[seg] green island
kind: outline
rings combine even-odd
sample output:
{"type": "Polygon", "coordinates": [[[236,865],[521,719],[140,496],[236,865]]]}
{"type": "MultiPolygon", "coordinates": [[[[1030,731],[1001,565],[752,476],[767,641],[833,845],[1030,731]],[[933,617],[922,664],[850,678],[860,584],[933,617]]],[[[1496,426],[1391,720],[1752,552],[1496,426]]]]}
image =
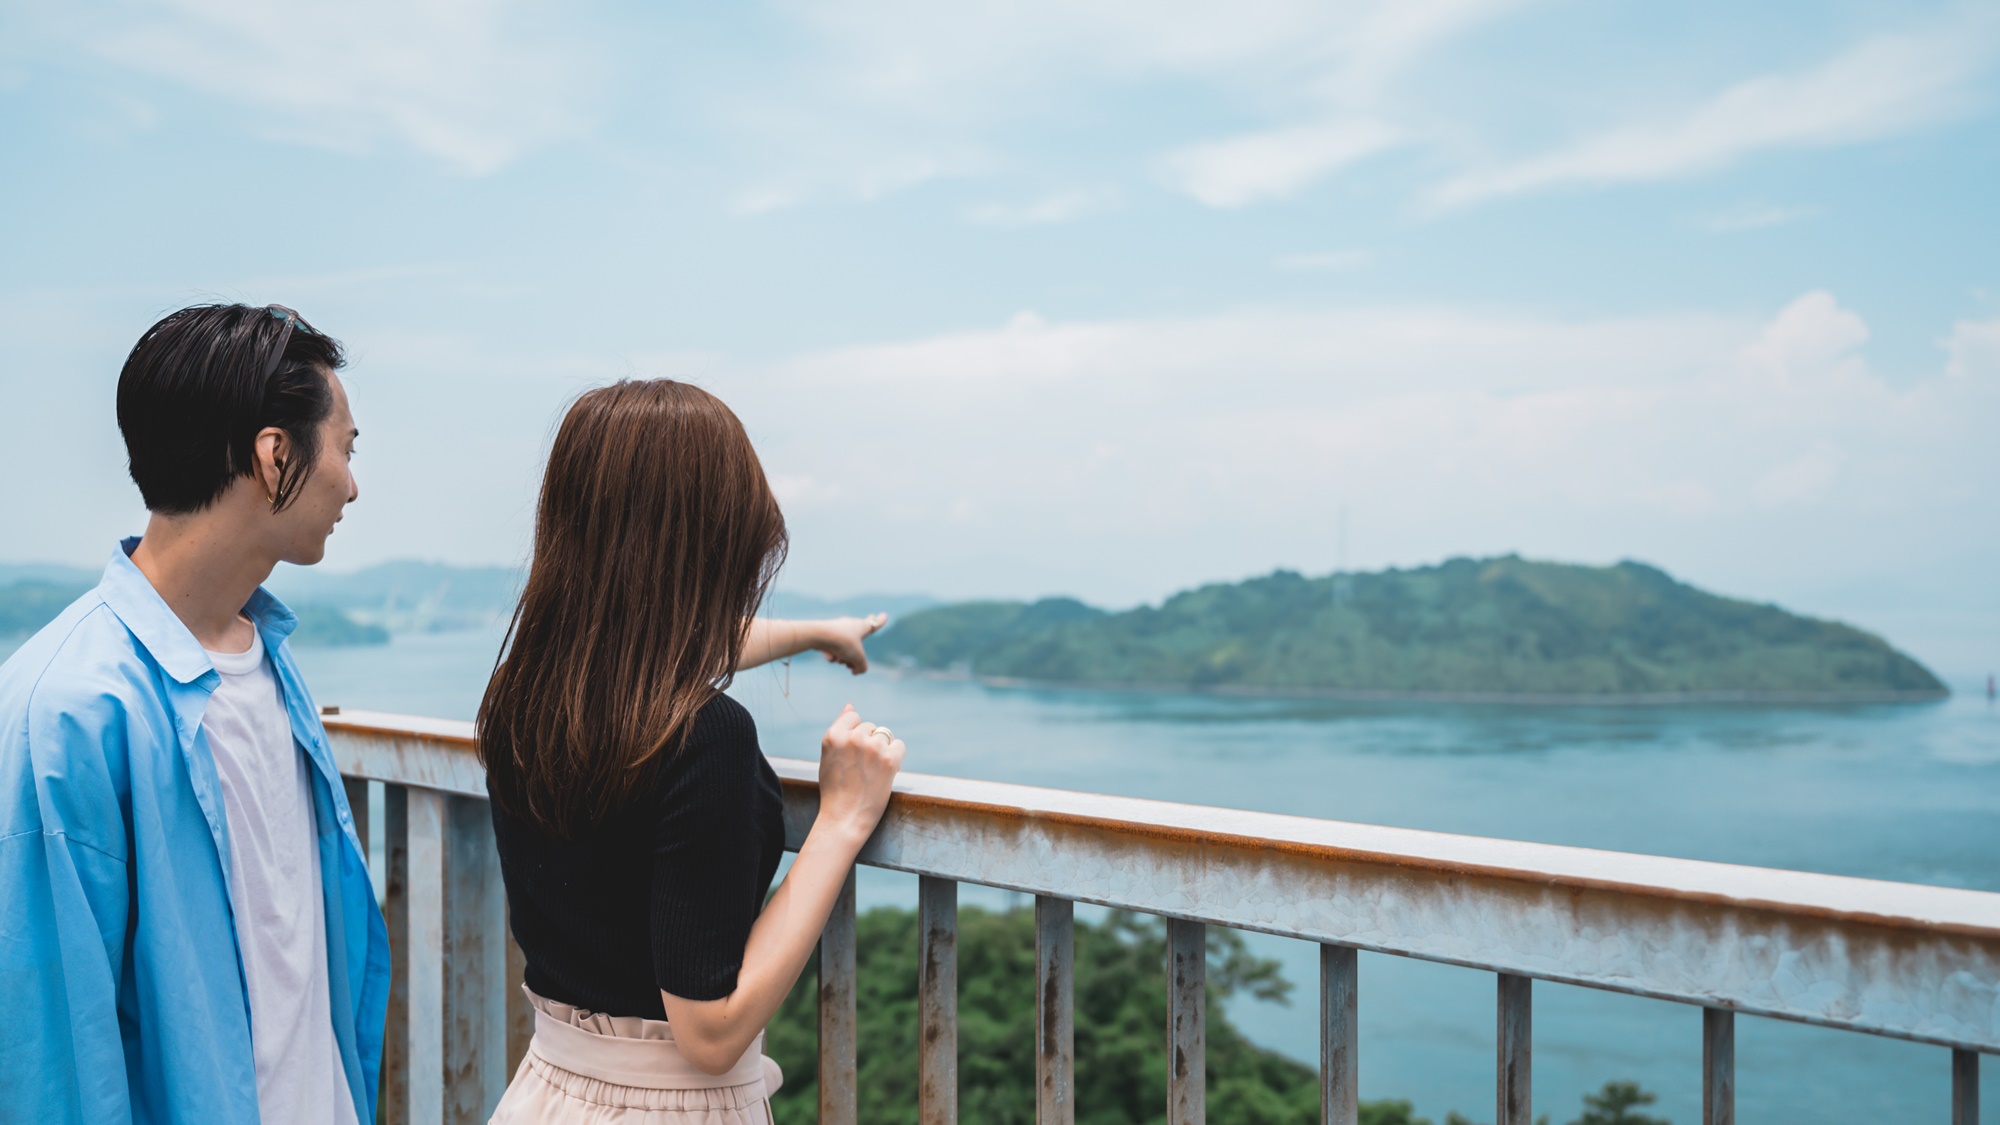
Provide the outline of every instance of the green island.
{"type": "MultiPolygon", "coordinates": [[[[1165,1122],[1167,1009],[1165,925],[1153,916],[1113,911],[1095,924],[1079,918],[1075,928],[1075,1121],[1080,1125],[1151,1125],[1165,1122]]],[[[1031,1125],[1035,1120],[1035,922],[1032,908],[991,911],[967,905],[959,911],[958,994],[959,1120],[990,1125],[1031,1125]]],[[[1232,930],[1208,930],[1206,1041],[1207,1120],[1223,1125],[1313,1125],[1320,1120],[1318,1075],[1312,1067],[1248,1041],[1230,1020],[1222,1002],[1239,994],[1266,1002],[1289,1003],[1292,986],[1274,961],[1253,956],[1232,930]]],[[[857,919],[858,1120],[885,1125],[917,1125],[918,927],[915,911],[884,907],[866,911],[857,919]]],[[[786,1075],[772,1106],[777,1125],[808,1125],[817,1120],[817,976],[810,965],[769,1026],[765,1049],[786,1075]]],[[[1655,1102],[1656,1095],[1620,1080],[1582,1097],[1582,1112],[1567,1125],[1670,1125],[1637,1109],[1655,1102]]],[[[1360,1125],[1433,1125],[1408,1100],[1389,1098],[1360,1103],[1360,1125]]],[[[1452,1111],[1442,1125],[1473,1125],[1473,1119],[1452,1111]]]]}
{"type": "Polygon", "coordinates": [[[1641,562],[1586,566],[1505,557],[1458,559],[1427,567],[1311,577],[1284,570],[1238,583],[1209,585],[1174,595],[1158,605],[1111,613],[1068,598],[947,604],[909,613],[870,644],[872,653],[906,670],[1045,684],[1166,687],[1263,694],[1516,700],[1913,700],[1943,697],[1946,686],[1924,665],[1862,629],[1703,591],[1641,562]]]}

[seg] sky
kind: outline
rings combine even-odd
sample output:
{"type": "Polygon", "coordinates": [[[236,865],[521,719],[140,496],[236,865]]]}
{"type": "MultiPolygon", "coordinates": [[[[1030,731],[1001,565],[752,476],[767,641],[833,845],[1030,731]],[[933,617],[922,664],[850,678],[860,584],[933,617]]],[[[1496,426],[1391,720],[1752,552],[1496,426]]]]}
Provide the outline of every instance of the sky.
{"type": "Polygon", "coordinates": [[[1071,594],[1114,607],[1285,567],[1316,574],[1505,553],[1596,564],[1637,557],[1710,589],[1860,621],[1956,673],[2000,663],[2000,7],[1990,3],[1581,3],[1569,0],[907,2],[870,0],[684,5],[439,0],[0,2],[0,475],[0,561],[98,562],[145,518],[124,468],[111,402],[121,358],[152,320],[196,300],[287,303],[349,347],[361,490],[323,565],[345,570],[390,558],[520,563],[549,434],[575,393],[621,377],[688,378],[730,402],[754,438],[793,529],[783,589],[830,596],[885,590],[951,597],[1071,594]]]}

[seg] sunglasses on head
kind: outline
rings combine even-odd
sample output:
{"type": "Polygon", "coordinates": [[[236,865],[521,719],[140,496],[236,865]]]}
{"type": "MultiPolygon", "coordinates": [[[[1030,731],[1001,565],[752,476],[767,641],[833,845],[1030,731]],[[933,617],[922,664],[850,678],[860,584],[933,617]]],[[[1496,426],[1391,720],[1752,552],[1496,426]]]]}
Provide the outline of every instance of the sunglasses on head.
{"type": "Polygon", "coordinates": [[[282,361],[294,329],[301,329],[308,333],[317,333],[295,310],[285,306],[273,304],[265,306],[264,312],[282,323],[281,333],[272,357],[264,373],[264,379],[268,380],[276,373],[282,361]]]}

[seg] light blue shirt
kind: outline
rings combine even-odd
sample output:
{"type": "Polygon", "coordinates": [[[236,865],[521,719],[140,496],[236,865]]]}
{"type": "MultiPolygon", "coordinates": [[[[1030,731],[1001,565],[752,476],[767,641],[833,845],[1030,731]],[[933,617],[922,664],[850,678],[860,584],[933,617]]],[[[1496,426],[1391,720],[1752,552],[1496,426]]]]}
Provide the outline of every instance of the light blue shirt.
{"type": "MultiPolygon", "coordinates": [[[[259,1120],[248,1004],[227,888],[230,851],[220,783],[201,722],[219,677],[199,644],[128,558],[137,538],[122,542],[98,584],[0,666],[0,1123],[179,1123],[225,1125],[259,1120]]],[[[390,974],[387,936],[322,723],[285,642],[297,620],[277,599],[260,588],[244,608],[269,651],[295,740],[312,762],[312,792],[327,928],[328,978],[336,1044],[361,1123],[373,1122],[390,974]]]]}

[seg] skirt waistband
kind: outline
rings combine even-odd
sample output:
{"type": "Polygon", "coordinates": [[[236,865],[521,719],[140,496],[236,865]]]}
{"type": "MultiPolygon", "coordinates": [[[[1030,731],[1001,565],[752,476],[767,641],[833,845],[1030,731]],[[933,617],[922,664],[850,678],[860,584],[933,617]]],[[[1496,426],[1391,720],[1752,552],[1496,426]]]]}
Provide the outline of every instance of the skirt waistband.
{"type": "Polygon", "coordinates": [[[631,1017],[607,1017],[544,998],[522,987],[535,1011],[535,1030],[530,1049],[552,1065],[578,1075],[629,1087],[669,1090],[712,1089],[764,1082],[766,1076],[761,1055],[764,1038],[761,1032],[730,1070],[717,1076],[706,1073],[680,1054],[667,1022],[631,1017]]]}

